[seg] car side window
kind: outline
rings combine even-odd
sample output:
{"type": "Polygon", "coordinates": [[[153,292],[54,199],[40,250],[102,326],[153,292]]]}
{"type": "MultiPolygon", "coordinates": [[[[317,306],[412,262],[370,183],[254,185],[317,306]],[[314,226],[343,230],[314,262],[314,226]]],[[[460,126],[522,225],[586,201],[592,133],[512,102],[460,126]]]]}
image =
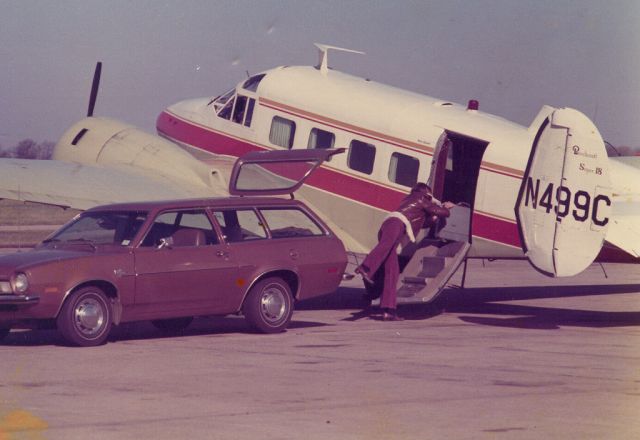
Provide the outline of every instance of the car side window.
{"type": "Polygon", "coordinates": [[[266,238],[267,234],[264,226],[254,211],[249,209],[243,210],[227,209],[229,210],[222,210],[214,211],[214,215],[221,228],[225,240],[230,243],[247,241],[266,238]]]}
{"type": "Polygon", "coordinates": [[[306,213],[301,210],[292,208],[287,208],[283,209],[259,209],[265,220],[273,238],[281,238],[326,235],[324,230],[311,218],[306,213]]]}
{"type": "Polygon", "coordinates": [[[163,239],[172,247],[186,247],[203,246],[217,244],[218,240],[215,231],[204,210],[187,210],[183,211],[169,211],[159,214],[154,221],[143,241],[140,247],[150,247],[160,245],[163,239]]]}

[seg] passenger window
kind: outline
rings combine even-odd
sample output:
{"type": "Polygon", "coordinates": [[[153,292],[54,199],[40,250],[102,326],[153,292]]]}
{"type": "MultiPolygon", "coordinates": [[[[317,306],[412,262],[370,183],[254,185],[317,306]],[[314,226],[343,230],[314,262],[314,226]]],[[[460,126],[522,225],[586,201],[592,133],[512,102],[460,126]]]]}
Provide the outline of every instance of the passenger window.
{"type": "Polygon", "coordinates": [[[218,116],[224,119],[229,120],[231,116],[232,111],[235,98],[230,98],[223,107],[218,114],[218,116]]]}
{"type": "Polygon", "coordinates": [[[356,140],[351,140],[347,161],[348,161],[348,166],[352,169],[367,174],[372,174],[376,151],[376,150],[374,145],[356,140]]]}
{"type": "Polygon", "coordinates": [[[324,235],[324,231],[303,211],[296,209],[261,209],[260,211],[265,220],[273,238],[280,238],[324,235]]]}
{"type": "Polygon", "coordinates": [[[255,104],[255,99],[251,98],[250,97],[248,104],[244,124],[247,128],[251,126],[252,118],[253,113],[255,104]]]}
{"type": "Polygon", "coordinates": [[[296,125],[295,122],[278,116],[274,116],[271,126],[269,137],[270,142],[273,144],[290,149],[292,147],[295,134],[296,125]]]}
{"type": "Polygon", "coordinates": [[[417,158],[396,152],[392,154],[388,174],[389,180],[398,184],[409,187],[414,186],[417,182],[419,167],[419,161],[417,158]]]}
{"type": "Polygon", "coordinates": [[[333,133],[316,128],[313,128],[310,132],[308,143],[307,147],[311,149],[316,148],[324,149],[328,149],[333,148],[335,139],[335,135],[333,133]]]}
{"type": "Polygon", "coordinates": [[[225,240],[230,243],[235,242],[240,242],[266,238],[267,237],[266,230],[253,210],[223,210],[214,212],[214,215],[222,230],[225,240]]]}
{"type": "Polygon", "coordinates": [[[160,245],[162,239],[167,240],[172,247],[204,246],[218,243],[217,236],[204,210],[191,210],[187,211],[178,211],[164,212],[157,217],[154,222],[142,243],[140,247],[148,247],[160,245]]]}
{"type": "Polygon", "coordinates": [[[245,113],[245,109],[247,101],[247,96],[238,95],[236,100],[236,104],[233,113],[233,121],[237,123],[242,124],[244,119],[245,113]]]}

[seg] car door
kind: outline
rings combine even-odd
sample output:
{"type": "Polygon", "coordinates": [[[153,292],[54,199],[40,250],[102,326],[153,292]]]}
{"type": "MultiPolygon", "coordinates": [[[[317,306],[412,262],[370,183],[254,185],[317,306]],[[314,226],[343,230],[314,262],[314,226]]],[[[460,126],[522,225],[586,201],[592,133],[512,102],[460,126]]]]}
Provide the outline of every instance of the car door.
{"type": "Polygon", "coordinates": [[[228,311],[221,309],[225,296],[234,294],[238,289],[236,279],[238,270],[237,263],[230,253],[227,245],[219,242],[217,234],[204,209],[164,211],[157,216],[140,245],[134,252],[136,275],[136,305],[150,314],[161,316],[177,315],[186,311],[203,314],[228,311]]]}
{"type": "Polygon", "coordinates": [[[271,234],[270,251],[275,258],[280,258],[285,268],[292,267],[299,277],[301,296],[297,299],[302,299],[322,293],[328,293],[336,289],[341,280],[347,261],[345,250],[341,242],[322,225],[300,206],[259,207],[259,211],[271,234]]]}

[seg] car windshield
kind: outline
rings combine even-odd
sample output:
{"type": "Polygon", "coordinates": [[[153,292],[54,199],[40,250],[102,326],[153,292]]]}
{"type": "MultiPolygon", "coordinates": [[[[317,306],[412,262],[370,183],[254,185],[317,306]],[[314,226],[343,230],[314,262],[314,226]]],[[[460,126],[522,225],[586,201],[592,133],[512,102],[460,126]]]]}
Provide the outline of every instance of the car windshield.
{"type": "Polygon", "coordinates": [[[68,243],[75,242],[97,244],[114,244],[124,246],[128,246],[131,242],[146,219],[146,213],[137,211],[97,211],[95,212],[85,212],[63,228],[45,242],[61,242],[68,243]]]}

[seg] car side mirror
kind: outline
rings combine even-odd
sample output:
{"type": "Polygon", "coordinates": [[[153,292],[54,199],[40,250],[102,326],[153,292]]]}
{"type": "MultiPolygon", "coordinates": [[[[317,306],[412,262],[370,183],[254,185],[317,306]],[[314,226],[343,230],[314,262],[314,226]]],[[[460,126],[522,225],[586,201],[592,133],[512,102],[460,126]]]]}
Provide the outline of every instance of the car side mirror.
{"type": "Polygon", "coordinates": [[[166,248],[171,249],[173,246],[173,238],[171,237],[160,238],[160,242],[157,247],[158,250],[166,248]]]}

